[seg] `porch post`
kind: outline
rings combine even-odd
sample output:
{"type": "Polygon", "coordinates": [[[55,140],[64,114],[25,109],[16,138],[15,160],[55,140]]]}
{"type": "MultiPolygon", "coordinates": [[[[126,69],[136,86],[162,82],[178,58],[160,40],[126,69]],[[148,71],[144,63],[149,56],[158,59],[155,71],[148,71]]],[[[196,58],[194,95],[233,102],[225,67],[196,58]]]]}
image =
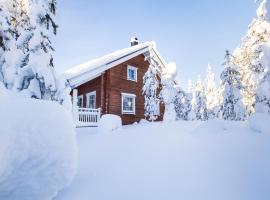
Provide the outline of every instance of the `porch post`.
{"type": "Polygon", "coordinates": [[[73,117],[75,121],[75,122],[77,126],[78,120],[78,91],[77,89],[73,89],[73,93],[72,91],[73,97],[73,117]]]}

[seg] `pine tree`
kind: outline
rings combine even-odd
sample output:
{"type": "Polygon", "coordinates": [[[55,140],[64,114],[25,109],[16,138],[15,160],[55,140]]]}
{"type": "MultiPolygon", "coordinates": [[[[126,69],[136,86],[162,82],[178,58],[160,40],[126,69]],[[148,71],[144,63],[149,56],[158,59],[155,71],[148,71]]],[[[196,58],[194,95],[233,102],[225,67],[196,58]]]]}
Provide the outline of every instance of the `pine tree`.
{"type": "Polygon", "coordinates": [[[217,117],[218,115],[218,110],[220,105],[220,99],[217,86],[216,85],[215,79],[215,75],[212,70],[212,68],[209,64],[208,66],[207,73],[205,81],[206,83],[205,95],[206,99],[207,115],[208,117],[212,119],[217,117]]]}
{"type": "Polygon", "coordinates": [[[177,83],[175,79],[177,74],[177,68],[175,63],[172,62],[168,64],[165,69],[162,70],[161,83],[162,88],[161,89],[160,95],[160,99],[165,105],[165,112],[163,117],[163,121],[174,121],[176,120],[176,116],[175,107],[174,103],[177,91],[177,83]]]}
{"type": "Polygon", "coordinates": [[[196,120],[208,120],[207,111],[206,101],[205,92],[205,88],[202,82],[200,77],[199,77],[196,83],[194,93],[193,108],[195,112],[196,118],[196,120]]]}
{"type": "Polygon", "coordinates": [[[262,51],[261,46],[267,42],[270,37],[270,33],[269,14],[267,8],[269,6],[269,2],[267,0],[263,0],[260,5],[257,11],[257,18],[253,19],[252,23],[249,26],[248,31],[245,37],[243,38],[242,43],[234,52],[234,62],[237,66],[238,70],[240,74],[241,82],[244,88],[242,92],[243,96],[243,101],[247,109],[248,114],[255,112],[255,105],[257,96],[256,93],[258,85],[260,81],[260,77],[261,77],[264,70],[261,64],[258,60],[260,60],[260,56],[262,51]]]}
{"type": "Polygon", "coordinates": [[[242,97],[240,91],[242,89],[243,89],[240,78],[240,74],[235,67],[232,62],[232,57],[229,52],[228,50],[226,53],[224,66],[225,68],[221,74],[222,87],[223,93],[223,103],[221,107],[222,118],[225,120],[244,120],[246,115],[243,103],[242,102],[242,97]]]}
{"type": "Polygon", "coordinates": [[[182,88],[178,87],[176,96],[174,102],[175,109],[177,116],[177,120],[190,120],[190,115],[189,117],[192,108],[191,104],[191,100],[190,95],[187,94],[182,88]]]}
{"type": "Polygon", "coordinates": [[[255,109],[256,107],[256,112],[265,113],[269,113],[270,115],[270,39],[265,45],[261,46],[262,52],[261,50],[260,57],[257,62],[260,63],[262,70],[262,72],[258,78],[258,86],[256,92],[256,104],[255,109]]]}
{"type": "Polygon", "coordinates": [[[157,60],[156,62],[153,55],[151,51],[147,57],[146,55],[146,59],[149,63],[149,67],[143,78],[143,85],[144,83],[143,89],[143,93],[145,100],[144,111],[145,109],[145,117],[151,121],[153,121],[157,119],[159,115],[159,103],[160,101],[158,97],[158,93],[159,83],[157,70],[158,66],[157,60]]]}
{"type": "Polygon", "coordinates": [[[196,104],[195,91],[193,84],[191,80],[189,80],[188,85],[188,90],[187,94],[186,94],[188,98],[190,101],[191,110],[190,111],[188,116],[188,120],[195,120],[196,118],[195,108],[196,104]]]}
{"type": "Polygon", "coordinates": [[[25,95],[34,98],[51,100],[55,100],[55,95],[57,91],[56,75],[54,70],[53,53],[54,49],[51,40],[51,35],[54,34],[55,35],[57,30],[57,26],[54,19],[56,12],[56,0],[30,0],[29,8],[31,29],[29,30],[29,34],[26,34],[26,41],[29,41],[27,46],[28,50],[27,61],[27,65],[19,69],[16,85],[16,89],[25,95]]]}
{"type": "Polygon", "coordinates": [[[21,19],[19,13],[20,7],[18,0],[12,0],[1,4],[1,17],[2,39],[2,43],[1,66],[2,81],[8,89],[12,89],[14,84],[15,77],[18,69],[20,67],[23,54],[17,45],[17,41],[19,37],[20,33],[20,29],[19,28],[21,19]]]}

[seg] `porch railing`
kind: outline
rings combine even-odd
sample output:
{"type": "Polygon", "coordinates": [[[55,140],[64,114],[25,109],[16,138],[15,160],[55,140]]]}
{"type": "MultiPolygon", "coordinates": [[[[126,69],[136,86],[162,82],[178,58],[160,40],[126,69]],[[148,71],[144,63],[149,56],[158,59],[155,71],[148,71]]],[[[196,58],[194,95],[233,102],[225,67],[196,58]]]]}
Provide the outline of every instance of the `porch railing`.
{"type": "Polygon", "coordinates": [[[78,127],[97,127],[100,119],[101,113],[101,109],[82,108],[81,108],[77,108],[77,112],[74,113],[74,116],[77,128],[78,127]]]}

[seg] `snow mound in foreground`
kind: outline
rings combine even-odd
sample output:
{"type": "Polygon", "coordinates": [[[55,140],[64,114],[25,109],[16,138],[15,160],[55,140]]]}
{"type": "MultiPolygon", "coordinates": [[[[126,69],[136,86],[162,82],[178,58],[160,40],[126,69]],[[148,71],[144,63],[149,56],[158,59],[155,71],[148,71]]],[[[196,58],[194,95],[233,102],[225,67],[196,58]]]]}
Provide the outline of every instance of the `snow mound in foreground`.
{"type": "Polygon", "coordinates": [[[122,121],[120,117],[116,115],[108,114],[107,115],[103,115],[100,121],[99,122],[98,127],[99,125],[99,130],[103,133],[110,132],[121,128],[122,126],[122,121]]]}
{"type": "Polygon", "coordinates": [[[76,171],[76,160],[77,153],[75,127],[71,116],[65,109],[56,103],[37,100],[23,99],[14,100],[10,98],[3,98],[0,96],[0,186],[0,199],[11,200],[49,200],[56,196],[59,191],[71,183],[76,171]]]}
{"type": "Polygon", "coordinates": [[[259,113],[251,116],[248,121],[249,127],[253,130],[260,133],[266,133],[270,134],[270,116],[267,114],[259,113]]]}

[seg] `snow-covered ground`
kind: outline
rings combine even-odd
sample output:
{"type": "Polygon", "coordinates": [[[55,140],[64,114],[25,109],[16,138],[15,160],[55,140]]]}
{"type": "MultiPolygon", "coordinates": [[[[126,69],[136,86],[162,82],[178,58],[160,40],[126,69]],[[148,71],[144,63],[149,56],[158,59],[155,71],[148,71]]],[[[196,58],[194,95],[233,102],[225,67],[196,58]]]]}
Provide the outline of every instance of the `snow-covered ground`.
{"type": "Polygon", "coordinates": [[[97,128],[78,129],[79,161],[79,172],[71,186],[60,193],[55,200],[178,200],[270,200],[270,136],[269,132],[258,133],[253,131],[246,122],[226,122],[215,120],[204,123],[200,122],[175,122],[167,124],[161,123],[147,123],[123,127],[123,129],[106,134],[101,134],[97,128]]]}

